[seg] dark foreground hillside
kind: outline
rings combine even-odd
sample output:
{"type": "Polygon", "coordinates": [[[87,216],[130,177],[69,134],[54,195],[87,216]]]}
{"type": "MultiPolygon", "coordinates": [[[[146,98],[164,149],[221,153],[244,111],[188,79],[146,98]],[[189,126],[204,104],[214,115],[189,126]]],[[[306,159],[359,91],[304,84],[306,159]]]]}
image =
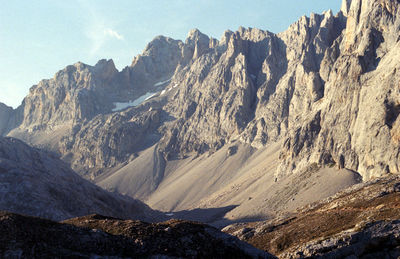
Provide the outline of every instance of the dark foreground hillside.
{"type": "Polygon", "coordinates": [[[152,224],[139,221],[123,220],[95,215],[71,219],[60,223],[48,220],[5,212],[0,212],[0,258],[274,258],[268,254],[249,245],[230,235],[223,233],[212,227],[199,223],[175,220],[152,224]]]}

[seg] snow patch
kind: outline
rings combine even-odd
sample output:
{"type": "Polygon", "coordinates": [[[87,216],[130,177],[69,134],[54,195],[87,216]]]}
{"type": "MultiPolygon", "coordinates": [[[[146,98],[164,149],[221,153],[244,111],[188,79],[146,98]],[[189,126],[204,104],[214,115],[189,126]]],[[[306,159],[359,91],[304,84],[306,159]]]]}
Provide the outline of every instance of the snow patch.
{"type": "Polygon", "coordinates": [[[113,103],[115,107],[115,108],[111,110],[114,112],[123,110],[129,107],[132,107],[140,105],[140,104],[156,95],[156,93],[150,92],[149,92],[133,101],[126,102],[120,103],[122,102],[117,102],[113,103]]]}
{"type": "Polygon", "coordinates": [[[166,216],[170,217],[174,216],[174,213],[167,213],[166,216]]]}
{"type": "Polygon", "coordinates": [[[146,101],[150,99],[156,95],[156,93],[151,94],[153,95],[148,96],[145,100],[146,101]]]}
{"type": "Polygon", "coordinates": [[[163,95],[168,92],[177,87],[178,87],[178,84],[174,84],[172,87],[164,89],[165,90],[161,91],[160,95],[163,95]]]}
{"type": "Polygon", "coordinates": [[[171,81],[172,79],[171,77],[170,79],[163,81],[161,81],[153,85],[157,87],[158,86],[164,85],[166,83],[171,81]]]}

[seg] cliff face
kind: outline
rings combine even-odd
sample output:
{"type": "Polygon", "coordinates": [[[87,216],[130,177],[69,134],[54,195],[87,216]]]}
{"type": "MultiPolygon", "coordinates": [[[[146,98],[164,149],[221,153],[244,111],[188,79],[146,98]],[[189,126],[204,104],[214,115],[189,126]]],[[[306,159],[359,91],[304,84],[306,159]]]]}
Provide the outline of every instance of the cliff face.
{"type": "MultiPolygon", "coordinates": [[[[67,67],[56,74],[53,79],[43,80],[37,85],[33,86],[30,90],[29,94],[24,100],[22,105],[23,109],[23,119],[21,124],[21,128],[28,129],[32,131],[48,128],[69,122],[91,119],[94,115],[111,110],[111,102],[114,97],[109,95],[116,86],[112,84],[117,72],[112,61],[101,60],[93,67],[81,63],[77,63],[67,67]]],[[[123,85],[118,85],[118,90],[121,91],[125,90],[123,85]]]]}
{"type": "Polygon", "coordinates": [[[131,65],[118,73],[112,62],[103,60],[93,67],[78,63],[57,73],[53,79],[43,81],[33,87],[19,109],[23,110],[19,124],[9,134],[26,140],[35,145],[44,145],[59,153],[81,173],[93,178],[135,159],[146,148],[156,145],[158,175],[162,178],[164,165],[169,161],[219,150],[226,145],[239,142],[261,149],[279,141],[283,142],[280,153],[280,164],[275,174],[277,179],[300,171],[312,164],[333,165],[358,172],[366,179],[388,173],[399,173],[399,147],[400,121],[398,62],[399,2],[394,0],[369,1],[343,0],[342,11],[335,15],[330,11],[301,18],[284,32],[276,34],[261,30],[239,28],[237,32],[226,31],[220,41],[208,37],[197,30],[192,30],[184,42],[160,36],[154,39],[139,56],[135,57],[131,65]],[[137,106],[121,111],[121,107],[137,106]]]}
{"type": "Polygon", "coordinates": [[[292,128],[282,150],[281,157],[284,161],[283,165],[278,173],[284,174],[311,162],[326,163],[335,163],[342,168],[347,168],[358,172],[366,179],[389,173],[399,173],[399,144],[398,140],[399,88],[398,60],[399,50],[398,33],[400,21],[398,17],[399,1],[352,1],[348,11],[346,28],[344,32],[326,53],[319,69],[321,77],[325,82],[324,98],[318,104],[314,106],[310,114],[304,114],[299,118],[300,123],[292,128]]]}

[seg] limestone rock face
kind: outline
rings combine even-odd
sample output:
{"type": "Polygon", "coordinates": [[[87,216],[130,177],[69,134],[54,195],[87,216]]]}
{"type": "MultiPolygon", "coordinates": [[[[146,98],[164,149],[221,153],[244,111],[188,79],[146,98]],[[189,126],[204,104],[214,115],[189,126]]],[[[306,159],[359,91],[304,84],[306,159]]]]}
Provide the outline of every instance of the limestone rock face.
{"type": "Polygon", "coordinates": [[[326,53],[319,71],[331,71],[323,76],[325,83],[324,97],[319,104],[314,106],[311,112],[300,117],[299,121],[303,124],[292,128],[281,155],[285,162],[278,172],[284,174],[302,167],[309,162],[328,163],[335,163],[340,167],[347,168],[358,172],[366,179],[389,173],[399,173],[399,146],[397,140],[398,126],[397,122],[399,113],[398,106],[400,94],[398,87],[400,80],[398,72],[399,65],[396,61],[399,56],[398,30],[400,21],[397,17],[399,10],[399,1],[352,1],[349,9],[346,28],[343,34],[326,53]]]}
{"type": "Polygon", "coordinates": [[[254,29],[246,30],[242,28],[239,32],[230,34],[227,43],[220,42],[218,46],[194,61],[187,67],[176,73],[172,83],[177,84],[178,90],[173,94],[174,103],[170,102],[164,107],[170,114],[178,119],[171,128],[169,135],[165,135],[161,142],[165,151],[169,154],[189,153],[193,151],[201,153],[210,150],[218,149],[231,139],[238,138],[239,134],[245,129],[247,124],[254,116],[257,86],[256,87],[257,76],[260,72],[265,55],[264,51],[273,40],[277,40],[273,34],[254,29]]]}
{"type": "MultiPolygon", "coordinates": [[[[155,38],[146,48],[142,54],[135,57],[131,65],[120,72],[116,69],[112,60],[101,60],[93,67],[80,62],[66,67],[55,74],[54,78],[42,81],[32,87],[28,95],[18,109],[22,111],[17,118],[11,117],[17,122],[7,127],[11,129],[18,128],[9,135],[24,138],[24,135],[46,130],[49,132],[58,127],[66,124],[70,126],[81,125],[98,115],[111,112],[115,107],[115,103],[124,103],[132,101],[149,92],[160,90],[165,84],[159,82],[170,78],[178,64],[182,60],[183,42],[160,36],[155,38]]],[[[5,124],[7,118],[2,118],[0,123],[5,124]]]]}
{"type": "Polygon", "coordinates": [[[160,82],[166,81],[171,78],[176,68],[183,58],[183,50],[184,44],[180,41],[162,36],[158,36],[148,44],[142,54],[134,58],[130,67],[126,67],[121,73],[125,80],[136,89],[140,89],[142,94],[152,90],[157,89],[157,83],[160,82]]]}
{"type": "Polygon", "coordinates": [[[62,148],[61,153],[65,154],[64,158],[70,161],[72,168],[91,178],[101,173],[102,169],[111,168],[125,162],[133,159],[137,156],[135,153],[155,144],[160,138],[157,128],[159,127],[162,114],[160,110],[156,110],[141,112],[133,108],[125,112],[103,115],[99,115],[89,122],[81,127],[76,126],[70,136],[66,137],[62,140],[62,148]]]}
{"type": "Polygon", "coordinates": [[[21,126],[26,128],[31,127],[47,127],[63,123],[69,121],[91,119],[94,115],[111,110],[111,104],[109,98],[109,94],[113,88],[112,81],[117,72],[112,61],[101,60],[93,67],[81,63],[77,63],[58,72],[53,79],[47,80],[43,80],[37,85],[32,87],[29,94],[24,100],[23,104],[24,110],[24,118],[21,126]]]}
{"type": "Polygon", "coordinates": [[[160,214],[152,210],[146,205],[139,201],[122,195],[110,193],[83,179],[77,174],[70,169],[68,165],[60,160],[54,155],[29,146],[17,139],[0,137],[0,210],[6,210],[27,215],[38,216],[56,220],[60,220],[76,216],[81,216],[93,213],[102,213],[106,215],[122,218],[132,218],[146,220],[157,220],[160,214]]]}
{"type": "Polygon", "coordinates": [[[349,11],[352,0],[344,0],[342,1],[341,10],[344,16],[347,16],[349,11]]]}
{"type": "MultiPolygon", "coordinates": [[[[276,180],[289,174],[300,172],[311,164],[332,165],[358,172],[366,179],[389,173],[399,173],[400,109],[398,64],[399,54],[400,3],[396,0],[344,0],[341,11],[335,15],[330,11],[302,17],[285,31],[278,34],[251,28],[239,28],[236,32],[226,31],[219,41],[208,37],[196,29],[192,30],[184,42],[160,36],[151,41],[142,54],[135,57],[131,65],[118,73],[111,61],[101,61],[94,67],[78,63],[61,71],[52,79],[43,81],[33,87],[20,108],[20,119],[14,119],[18,124],[1,128],[14,129],[9,134],[26,140],[36,145],[43,145],[59,154],[79,172],[93,179],[133,160],[149,147],[154,146],[161,163],[215,151],[232,142],[243,142],[259,149],[281,141],[280,164],[276,173],[276,180]],[[116,102],[135,106],[124,110],[115,109],[116,102]],[[141,98],[146,92],[154,95],[141,98]]],[[[9,115],[4,115],[1,125],[5,125],[9,115]]],[[[155,175],[163,176],[162,165],[155,175]]]]}
{"type": "Polygon", "coordinates": [[[189,66],[175,74],[172,82],[179,86],[174,96],[174,103],[168,103],[165,109],[178,119],[170,131],[161,141],[162,147],[169,154],[183,154],[193,152],[201,153],[218,149],[226,143],[237,140],[243,141],[257,147],[262,147],[281,138],[292,124],[296,124],[300,116],[312,110],[312,105],[323,97],[325,83],[318,71],[326,51],[340,35],[345,25],[345,18],[341,14],[334,16],[330,11],[322,15],[313,14],[310,18],[303,17],[286,31],[278,35],[256,29],[247,29],[241,28],[236,32],[226,32],[217,48],[209,50],[203,57],[197,59],[189,66]]]}

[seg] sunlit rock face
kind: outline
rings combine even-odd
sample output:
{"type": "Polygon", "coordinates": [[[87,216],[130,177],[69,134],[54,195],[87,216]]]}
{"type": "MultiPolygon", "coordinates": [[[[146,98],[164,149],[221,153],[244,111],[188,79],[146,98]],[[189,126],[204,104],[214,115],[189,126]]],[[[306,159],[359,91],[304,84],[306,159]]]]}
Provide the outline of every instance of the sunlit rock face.
{"type": "Polygon", "coordinates": [[[374,1],[344,0],[340,12],[336,15],[329,11],[302,17],[285,31],[278,34],[251,28],[239,28],[236,32],[226,31],[219,41],[211,38],[194,29],[184,42],[160,36],[149,43],[141,55],[134,58],[130,66],[118,73],[112,61],[102,60],[94,66],[77,63],[58,72],[53,79],[42,81],[31,89],[17,113],[3,112],[1,126],[3,132],[59,153],[81,173],[94,178],[109,169],[133,160],[146,148],[156,144],[157,155],[165,161],[216,151],[227,144],[238,141],[259,149],[282,140],[280,165],[276,173],[277,178],[303,170],[311,163],[332,164],[359,172],[365,179],[399,171],[399,100],[398,55],[399,2],[386,0],[374,1]]]}
{"type": "Polygon", "coordinates": [[[334,162],[340,167],[351,169],[358,172],[366,179],[389,173],[399,173],[398,117],[399,113],[399,87],[398,60],[399,45],[397,35],[400,21],[398,17],[399,1],[357,1],[353,0],[348,7],[346,29],[327,51],[320,67],[320,72],[325,83],[324,97],[319,106],[314,109],[308,120],[301,118],[303,124],[294,129],[287,141],[281,155],[286,161],[286,166],[282,167],[279,173],[289,172],[293,169],[312,161],[321,163],[334,162]]]}

